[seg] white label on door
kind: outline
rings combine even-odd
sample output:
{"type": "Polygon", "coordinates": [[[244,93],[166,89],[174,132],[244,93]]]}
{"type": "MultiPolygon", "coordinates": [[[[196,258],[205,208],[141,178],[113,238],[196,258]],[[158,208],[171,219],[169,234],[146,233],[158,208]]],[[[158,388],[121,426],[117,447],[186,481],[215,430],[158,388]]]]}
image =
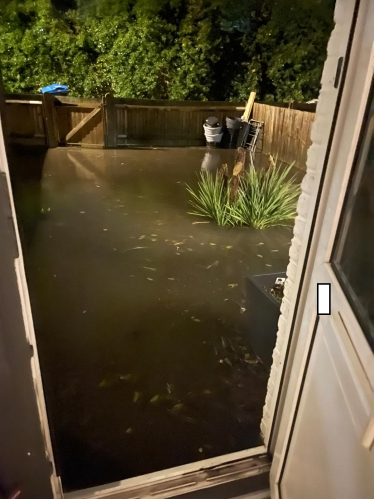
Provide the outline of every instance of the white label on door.
{"type": "Polygon", "coordinates": [[[317,315],[331,315],[331,283],[317,283],[317,315]]]}

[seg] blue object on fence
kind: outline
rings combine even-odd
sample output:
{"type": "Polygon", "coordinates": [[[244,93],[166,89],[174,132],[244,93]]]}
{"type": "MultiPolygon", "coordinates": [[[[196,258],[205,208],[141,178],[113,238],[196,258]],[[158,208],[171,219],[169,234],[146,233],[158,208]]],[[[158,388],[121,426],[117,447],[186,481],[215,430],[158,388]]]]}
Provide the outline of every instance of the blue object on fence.
{"type": "Polygon", "coordinates": [[[66,94],[68,90],[68,86],[59,84],[53,84],[42,88],[40,92],[45,93],[62,94],[65,93],[66,94]]]}

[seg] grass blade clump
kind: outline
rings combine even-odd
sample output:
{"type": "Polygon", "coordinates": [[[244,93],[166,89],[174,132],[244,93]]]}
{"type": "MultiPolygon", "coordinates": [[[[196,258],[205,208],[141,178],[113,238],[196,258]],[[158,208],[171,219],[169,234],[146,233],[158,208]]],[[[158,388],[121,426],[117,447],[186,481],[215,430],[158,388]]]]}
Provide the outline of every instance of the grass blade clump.
{"type": "Polygon", "coordinates": [[[191,197],[190,203],[194,210],[190,214],[212,219],[220,226],[230,225],[232,217],[231,214],[231,209],[229,205],[229,192],[226,179],[221,173],[212,174],[206,171],[200,172],[196,193],[189,185],[186,186],[187,190],[191,197]]]}
{"type": "Polygon", "coordinates": [[[194,209],[190,214],[213,219],[219,226],[231,225],[248,226],[260,229],[271,226],[285,225],[296,217],[296,207],[301,188],[295,181],[295,176],[289,176],[294,163],[285,168],[281,168],[272,160],[272,165],[266,169],[256,169],[252,164],[247,172],[243,173],[240,177],[235,203],[230,205],[230,182],[227,181],[227,177],[219,172],[215,174],[204,171],[200,173],[196,192],[187,184],[187,190],[191,197],[190,203],[194,209]]]}
{"type": "Polygon", "coordinates": [[[284,225],[289,221],[293,220],[296,215],[296,210],[297,200],[300,193],[300,189],[299,185],[295,183],[295,176],[288,178],[293,163],[281,171],[276,165],[264,170],[265,169],[256,170],[252,165],[242,177],[239,188],[239,192],[237,202],[232,211],[232,216],[237,224],[251,226],[255,228],[262,229],[266,227],[284,225]]]}

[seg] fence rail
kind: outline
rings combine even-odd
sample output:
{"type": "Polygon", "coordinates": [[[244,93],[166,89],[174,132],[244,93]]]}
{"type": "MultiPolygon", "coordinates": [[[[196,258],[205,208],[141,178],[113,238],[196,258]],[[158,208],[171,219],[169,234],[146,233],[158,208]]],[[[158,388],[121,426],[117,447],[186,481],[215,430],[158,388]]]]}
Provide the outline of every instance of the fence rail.
{"type": "MultiPolygon", "coordinates": [[[[52,148],[58,145],[106,148],[115,148],[137,146],[200,146],[205,145],[202,125],[208,115],[215,115],[223,124],[226,116],[241,116],[245,107],[244,102],[212,102],[170,101],[114,98],[111,94],[101,99],[88,99],[48,95],[20,95],[7,94],[6,98],[7,124],[11,142],[33,145],[45,145],[52,148]]],[[[295,104],[291,107],[283,104],[269,105],[255,102],[252,115],[254,119],[264,122],[262,145],[264,153],[278,155],[279,159],[288,162],[295,161],[296,166],[305,170],[307,151],[310,144],[310,133],[315,114],[315,105],[295,104]]]]}

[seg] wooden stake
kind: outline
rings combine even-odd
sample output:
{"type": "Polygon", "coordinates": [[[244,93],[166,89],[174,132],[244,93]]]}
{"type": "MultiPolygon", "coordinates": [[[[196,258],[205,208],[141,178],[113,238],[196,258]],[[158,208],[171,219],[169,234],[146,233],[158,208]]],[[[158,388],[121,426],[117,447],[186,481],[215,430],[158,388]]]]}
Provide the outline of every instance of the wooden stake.
{"type": "Polygon", "coordinates": [[[256,95],[256,92],[251,92],[247,102],[245,110],[243,116],[242,121],[244,121],[248,122],[253,106],[256,95]]]}

